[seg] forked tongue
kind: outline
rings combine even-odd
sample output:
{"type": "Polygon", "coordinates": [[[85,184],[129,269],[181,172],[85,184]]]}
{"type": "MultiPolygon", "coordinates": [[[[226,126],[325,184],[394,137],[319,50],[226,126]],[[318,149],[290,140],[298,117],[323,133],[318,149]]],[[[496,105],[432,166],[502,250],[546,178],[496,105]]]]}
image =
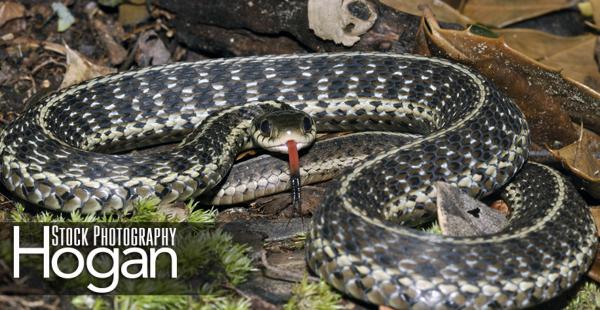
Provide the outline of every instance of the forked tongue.
{"type": "Polygon", "coordinates": [[[297,143],[293,140],[289,140],[287,143],[289,161],[290,175],[290,181],[292,193],[292,206],[300,213],[300,185],[301,187],[300,178],[300,167],[298,151],[297,147],[297,143]]]}

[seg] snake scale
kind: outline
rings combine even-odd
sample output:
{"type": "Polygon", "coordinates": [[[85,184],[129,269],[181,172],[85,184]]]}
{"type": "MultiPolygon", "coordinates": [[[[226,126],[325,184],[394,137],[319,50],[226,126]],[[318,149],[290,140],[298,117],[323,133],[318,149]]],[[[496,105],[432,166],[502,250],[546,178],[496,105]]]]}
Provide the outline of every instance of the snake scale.
{"type": "Polygon", "coordinates": [[[561,175],[546,166],[525,163],[529,141],[527,124],[517,107],[484,78],[464,66],[436,58],[378,53],[343,53],[236,58],[151,67],[99,78],[53,93],[28,109],[0,135],[2,183],[20,198],[49,209],[88,212],[129,210],[138,198],[157,197],[164,203],[191,198],[215,187],[231,168],[235,154],[251,143],[252,120],[262,114],[292,107],[313,116],[319,131],[362,130],[403,130],[424,135],[403,145],[367,156],[363,163],[336,181],[314,216],[307,246],[307,261],[311,269],[340,291],[359,299],[396,308],[513,308],[530,306],[552,298],[572,285],[589,268],[596,246],[595,227],[581,197],[561,175]],[[498,189],[513,177],[502,193],[514,208],[507,228],[499,234],[476,237],[449,237],[432,235],[397,224],[417,222],[435,212],[435,181],[445,180],[477,198],[498,189]],[[184,140],[175,148],[148,155],[106,153],[180,140],[184,140]]]}

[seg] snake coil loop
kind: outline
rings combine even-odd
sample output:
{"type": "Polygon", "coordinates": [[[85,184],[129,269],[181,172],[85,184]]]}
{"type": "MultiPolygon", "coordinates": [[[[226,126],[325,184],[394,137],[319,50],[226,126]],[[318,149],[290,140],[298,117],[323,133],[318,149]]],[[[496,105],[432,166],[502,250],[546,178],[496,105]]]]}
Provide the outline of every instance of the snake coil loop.
{"type": "MultiPolygon", "coordinates": [[[[465,67],[445,60],[409,55],[374,53],[341,53],[237,58],[168,65],[120,73],[91,80],[48,96],[22,114],[11,126],[0,134],[1,182],[18,197],[46,208],[65,211],[106,212],[131,208],[136,199],[155,197],[166,203],[195,197],[216,186],[230,169],[237,152],[250,142],[252,119],[273,111],[289,109],[286,104],[313,116],[320,131],[353,130],[407,130],[426,136],[375,155],[336,182],[315,215],[307,247],[308,266],[336,288],[359,299],[398,308],[513,308],[530,306],[552,298],[572,285],[589,267],[596,245],[595,228],[581,198],[557,172],[544,166],[529,163],[514,177],[526,162],[529,130],[522,114],[512,102],[478,74],[465,67]],[[503,190],[515,209],[504,232],[489,236],[457,238],[430,235],[397,225],[431,215],[435,208],[435,181],[442,180],[455,185],[474,196],[481,196],[500,188],[514,176],[512,183],[503,190]],[[181,140],[176,148],[146,156],[101,153],[181,140]]],[[[269,136],[275,128],[268,123],[259,129],[269,136]]]]}

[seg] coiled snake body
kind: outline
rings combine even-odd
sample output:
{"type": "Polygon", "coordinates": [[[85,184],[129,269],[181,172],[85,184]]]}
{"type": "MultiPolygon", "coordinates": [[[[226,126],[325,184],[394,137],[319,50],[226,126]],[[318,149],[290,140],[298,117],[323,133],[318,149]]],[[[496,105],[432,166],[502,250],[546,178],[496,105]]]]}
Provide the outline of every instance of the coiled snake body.
{"type": "Polygon", "coordinates": [[[479,197],[500,188],[525,164],[529,140],[526,122],[516,106],[483,78],[463,66],[439,59],[375,53],[338,54],[253,57],[169,65],[122,73],[88,81],[49,96],[22,114],[0,137],[2,183],[21,198],[44,207],[66,211],[96,212],[129,209],[138,198],[159,197],[164,203],[194,197],[217,185],[230,168],[235,154],[249,144],[252,119],[267,112],[288,109],[286,103],[313,116],[319,130],[408,130],[426,135],[404,145],[367,158],[363,164],[337,181],[316,213],[307,245],[307,258],[309,267],[339,290],[360,299],[399,308],[500,308],[529,306],[551,298],[572,285],[589,266],[596,247],[595,228],[581,198],[557,172],[542,165],[527,164],[503,192],[514,208],[508,228],[496,235],[465,238],[439,237],[396,225],[400,222],[409,223],[435,212],[435,181],[443,180],[479,197]],[[177,148],[149,155],[107,154],[99,152],[120,150],[183,139],[177,148]]]}

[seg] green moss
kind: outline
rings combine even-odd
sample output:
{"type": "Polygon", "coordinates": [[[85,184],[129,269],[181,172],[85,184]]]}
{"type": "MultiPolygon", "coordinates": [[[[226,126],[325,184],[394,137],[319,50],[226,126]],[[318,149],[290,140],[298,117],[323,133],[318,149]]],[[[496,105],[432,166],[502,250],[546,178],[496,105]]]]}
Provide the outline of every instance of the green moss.
{"type": "Polygon", "coordinates": [[[192,296],[178,295],[133,295],[135,296],[127,295],[114,296],[113,305],[115,310],[144,309],[185,309],[189,308],[189,304],[193,302],[192,296]]]}
{"type": "Polygon", "coordinates": [[[205,277],[212,278],[215,285],[222,284],[228,284],[237,285],[245,281],[248,273],[251,271],[251,260],[247,255],[250,249],[250,246],[234,243],[231,235],[218,229],[213,231],[201,231],[194,235],[185,237],[182,242],[177,242],[179,249],[179,260],[182,267],[179,272],[183,276],[191,277],[200,273],[205,277]]]}
{"type": "Polygon", "coordinates": [[[16,203],[15,206],[14,211],[13,209],[10,213],[10,217],[13,222],[28,222],[31,220],[31,216],[26,213],[25,214],[25,209],[23,205],[19,203],[16,203]]]}
{"type": "Polygon", "coordinates": [[[191,201],[186,204],[186,210],[188,214],[187,221],[195,223],[215,223],[218,212],[216,209],[212,208],[209,210],[205,210],[199,209],[195,210],[197,206],[197,203],[191,201]]]}
{"type": "Polygon", "coordinates": [[[160,200],[158,199],[150,199],[148,200],[141,200],[137,202],[135,207],[130,216],[124,219],[124,221],[131,222],[173,222],[179,220],[162,212],[159,212],[158,207],[160,200]]]}
{"type": "Polygon", "coordinates": [[[436,234],[441,235],[442,233],[441,229],[437,221],[435,221],[433,222],[425,227],[424,226],[424,231],[431,234],[436,234]]]}
{"type": "Polygon", "coordinates": [[[316,283],[309,283],[306,277],[292,289],[292,297],[284,307],[285,310],[310,310],[315,309],[319,310],[338,309],[342,309],[341,300],[340,295],[332,291],[328,285],[323,281],[316,283]]]}
{"type": "Polygon", "coordinates": [[[84,216],[79,211],[75,211],[69,214],[56,213],[45,211],[33,216],[25,212],[25,208],[19,203],[15,204],[15,209],[10,212],[10,217],[13,222],[34,222],[38,223],[77,222],[83,222],[87,223],[98,222],[175,222],[187,221],[190,222],[212,224],[216,222],[217,210],[213,208],[208,210],[200,209],[195,210],[196,204],[192,201],[186,204],[186,218],[183,219],[172,216],[162,212],[158,209],[159,200],[155,199],[149,200],[141,200],[137,202],[133,211],[125,215],[112,215],[104,214],[100,215],[90,214],[84,216]]]}
{"type": "Polygon", "coordinates": [[[600,289],[599,285],[592,281],[588,281],[581,287],[573,299],[571,299],[569,303],[565,309],[568,310],[591,309],[600,309],[600,289]]]}
{"type": "Polygon", "coordinates": [[[90,295],[80,295],[72,298],[71,301],[72,306],[76,309],[105,310],[111,309],[106,298],[99,297],[90,295]]]}
{"type": "Polygon", "coordinates": [[[241,298],[229,295],[223,292],[218,292],[217,294],[205,295],[198,297],[187,295],[122,295],[111,297],[104,297],[84,295],[74,297],[71,301],[72,305],[77,309],[105,310],[112,309],[118,310],[141,309],[159,309],[184,310],[188,309],[207,310],[246,310],[250,309],[250,301],[245,298],[241,298]]]}
{"type": "Polygon", "coordinates": [[[251,304],[249,300],[245,298],[237,298],[228,296],[203,295],[205,296],[200,297],[200,303],[192,308],[200,310],[246,310],[250,309],[251,304]]]}

